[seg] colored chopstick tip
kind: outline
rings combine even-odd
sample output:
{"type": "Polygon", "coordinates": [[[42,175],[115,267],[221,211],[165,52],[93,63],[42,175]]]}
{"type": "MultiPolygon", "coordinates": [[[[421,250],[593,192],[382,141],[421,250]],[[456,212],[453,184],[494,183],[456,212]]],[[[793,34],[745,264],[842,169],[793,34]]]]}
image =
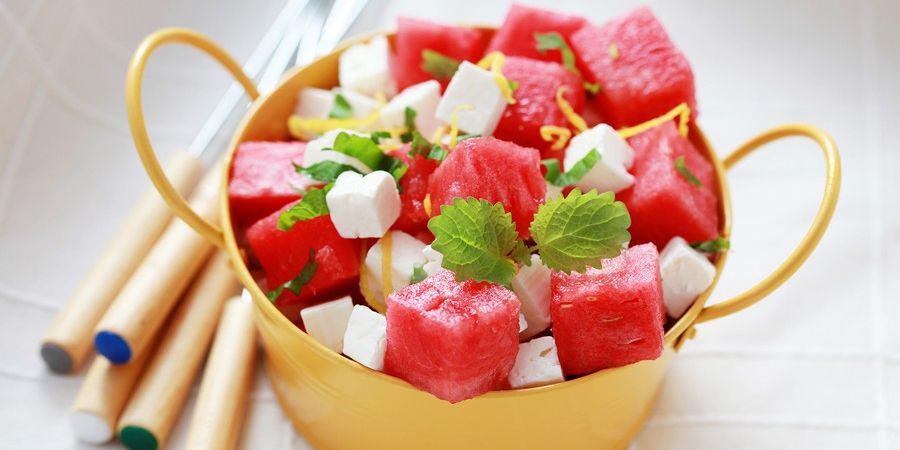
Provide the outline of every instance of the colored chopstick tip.
{"type": "Polygon", "coordinates": [[[46,342],[41,345],[40,354],[49,370],[58,374],[67,374],[71,372],[73,368],[73,360],[67,351],[57,344],[46,342]]]}
{"type": "Polygon", "coordinates": [[[88,411],[73,411],[70,417],[71,426],[77,438],[81,441],[90,444],[96,445],[103,444],[110,441],[114,436],[113,430],[109,423],[100,416],[88,411]]]}
{"type": "Polygon", "coordinates": [[[95,350],[100,354],[108,359],[112,364],[125,364],[131,360],[132,354],[129,344],[117,333],[106,331],[101,331],[96,334],[94,341],[95,350]]]}
{"type": "Polygon", "coordinates": [[[120,431],[119,436],[121,443],[131,450],[156,450],[158,447],[158,442],[155,436],[151,432],[144,428],[139,426],[130,425],[125,427],[120,431]]]}

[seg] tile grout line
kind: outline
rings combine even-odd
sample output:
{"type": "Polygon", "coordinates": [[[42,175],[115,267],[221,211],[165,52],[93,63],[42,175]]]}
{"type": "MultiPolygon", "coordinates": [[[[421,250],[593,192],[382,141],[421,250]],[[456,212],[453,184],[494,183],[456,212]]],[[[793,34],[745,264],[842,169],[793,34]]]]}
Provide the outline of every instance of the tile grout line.
{"type": "Polygon", "coordinates": [[[886,374],[884,308],[881,271],[882,261],[883,227],[881,209],[881,171],[880,124],[878,114],[878,91],[877,26],[875,6],[871,0],[867,0],[862,3],[862,66],[864,70],[865,94],[865,140],[869,156],[867,184],[870,210],[869,214],[870,256],[870,263],[874,270],[870,270],[869,279],[869,294],[872,305],[871,315],[872,345],[876,356],[874,360],[875,421],[876,425],[875,430],[879,448],[885,450],[889,447],[889,427],[887,409],[887,398],[886,374]]]}

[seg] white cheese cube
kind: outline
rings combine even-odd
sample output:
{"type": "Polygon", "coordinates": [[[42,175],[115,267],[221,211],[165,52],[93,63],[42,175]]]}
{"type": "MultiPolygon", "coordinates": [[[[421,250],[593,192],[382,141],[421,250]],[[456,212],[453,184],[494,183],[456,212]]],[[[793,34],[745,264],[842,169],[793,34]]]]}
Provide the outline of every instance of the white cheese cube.
{"type": "Polygon", "coordinates": [[[552,336],[545,336],[523,343],[519,344],[519,350],[513,367],[508,377],[509,385],[514,389],[540,386],[565,381],[558,357],[555,341],[552,336]]]}
{"type": "Polygon", "coordinates": [[[385,239],[381,239],[368,250],[365,260],[365,279],[360,282],[367,283],[369,293],[377,300],[383,303],[387,295],[410,285],[410,281],[416,265],[424,265],[427,261],[423,251],[426,245],[422,242],[408,234],[400,231],[389,231],[391,241],[390,264],[391,272],[390,276],[391,284],[389,292],[385,292],[384,280],[382,271],[385,239]]]}
{"type": "Polygon", "coordinates": [[[368,173],[372,170],[358,159],[340,152],[331,150],[338,135],[343,132],[353,135],[362,136],[366,136],[366,134],[351,130],[341,129],[334,129],[308,142],[304,151],[303,158],[303,167],[309,167],[317,163],[324,161],[331,161],[352,166],[359,171],[363,173],[368,173]]]}
{"type": "Polygon", "coordinates": [[[527,329],[528,325],[524,315],[520,312],[518,317],[519,321],[519,331],[520,333],[527,329]]]}
{"type": "Polygon", "coordinates": [[[525,341],[548,328],[551,324],[550,309],[551,292],[550,285],[550,279],[551,273],[550,269],[543,265],[538,255],[532,255],[531,266],[522,266],[511,282],[512,289],[521,302],[521,311],[527,323],[527,328],[520,332],[520,340],[525,341]]]}
{"type": "Polygon", "coordinates": [[[414,123],[418,131],[427,138],[431,137],[440,126],[440,122],[434,116],[441,98],[441,88],[440,83],[434,80],[430,80],[409,87],[390,100],[381,111],[381,120],[384,127],[389,128],[400,128],[405,126],[406,108],[410,108],[416,112],[414,123]]]}
{"type": "Polygon", "coordinates": [[[298,96],[298,100],[293,114],[301,117],[320,118],[327,118],[333,109],[336,98],[338,94],[342,95],[350,106],[353,118],[363,118],[367,117],[378,108],[379,104],[375,99],[366,96],[352,91],[344,90],[337,88],[330,90],[325,90],[317,88],[304,88],[298,96]]]}
{"type": "Polygon", "coordinates": [[[354,305],[348,295],[340,299],[305,308],[300,311],[301,318],[308,334],[324,346],[338,353],[342,352],[344,335],[354,305]]]}
{"type": "Polygon", "coordinates": [[[466,133],[488,136],[493,133],[506,107],[506,101],[496,82],[492,73],[464,60],[452,78],[446,90],[437,107],[436,117],[446,123],[450,124],[455,110],[462,105],[466,105],[471,108],[460,108],[457,112],[457,125],[459,129],[466,133]]]}
{"type": "Polygon", "coordinates": [[[549,201],[561,196],[564,188],[558,187],[548,182],[547,181],[546,186],[545,201],[549,201]]]}
{"type": "Polygon", "coordinates": [[[373,38],[367,43],[353,45],[342,52],[339,59],[339,82],[342,88],[354,91],[369,96],[373,96],[379,93],[389,97],[395,93],[395,89],[389,66],[390,54],[389,44],[385,36],[379,36],[373,38]]]}
{"type": "Polygon", "coordinates": [[[594,189],[601,193],[606,191],[619,192],[631,186],[635,178],[627,171],[633,166],[634,158],[634,151],[625,140],[621,138],[613,128],[606,124],[600,124],[573,137],[566,148],[563,166],[567,171],[588,154],[592,149],[596,149],[601,157],[587,174],[583,176],[575,185],[583,191],[594,189]]]}
{"type": "Polygon", "coordinates": [[[716,274],[716,268],[703,254],[695,250],[681,237],[675,237],[669,241],[659,256],[661,276],[662,280],[664,301],[668,315],[674,318],[680,318],[699,295],[711,285],[716,274]]]}
{"type": "Polygon", "coordinates": [[[439,252],[433,249],[431,245],[427,245],[423,248],[422,252],[426,259],[423,269],[429,276],[433,276],[443,270],[442,265],[443,255],[439,252]]]}
{"type": "Polygon", "coordinates": [[[358,173],[348,171],[340,174],[334,183],[333,187],[326,195],[326,202],[330,212],[331,219],[340,236],[350,238],[382,237],[399,216],[401,206],[399,194],[394,178],[386,171],[376,171],[363,176],[358,173]]]}
{"type": "Polygon", "coordinates": [[[386,317],[362,305],[355,305],[353,309],[343,339],[343,354],[361,364],[375,370],[382,370],[386,345],[386,317]]]}

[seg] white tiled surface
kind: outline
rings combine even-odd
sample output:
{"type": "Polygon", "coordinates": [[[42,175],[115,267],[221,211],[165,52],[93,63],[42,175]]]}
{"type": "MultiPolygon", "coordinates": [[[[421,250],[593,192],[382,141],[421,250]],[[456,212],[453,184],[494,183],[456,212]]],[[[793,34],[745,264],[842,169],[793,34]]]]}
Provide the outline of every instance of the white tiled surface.
{"type": "MultiPolygon", "coordinates": [[[[650,3],[694,64],[702,112],[700,123],[722,154],[757,132],[785,121],[808,121],[831,131],[842,150],[845,174],[842,200],[823,244],[794,278],[764,302],[736,315],[703,325],[670,369],[656,413],[632,447],[643,449],[848,449],[900,448],[900,291],[900,126],[900,2],[893,0],[774,1],[722,2],[713,0],[650,3]]],[[[208,33],[243,60],[280,7],[281,0],[212,2],[186,1],[123,2],[116,0],[0,0],[0,436],[0,449],[80,448],[68,432],[67,413],[80,379],[47,375],[37,356],[37,342],[56,309],[90,265],[132,201],[147,184],[130,143],[122,95],[125,67],[131,50],[145,33],[165,25],[186,25],[208,33]]],[[[738,293],[771,270],[803,233],[815,210],[823,177],[817,149],[803,141],[787,141],[754,156],[734,170],[731,180],[735,207],[734,252],[715,298],[738,293]]],[[[164,49],[150,65],[144,96],[152,134],[162,152],[187,143],[228,81],[215,65],[188,51],[164,49]]],[[[441,20],[499,22],[507,6],[500,2],[462,1],[374,0],[355,31],[388,27],[397,13],[441,20]]],[[[243,448],[308,448],[288,425],[260,373],[254,393],[243,448]]],[[[600,21],[631,8],[637,2],[558,0],[546,3],[600,21]]],[[[175,432],[174,443],[184,438],[184,423],[175,432]]]]}

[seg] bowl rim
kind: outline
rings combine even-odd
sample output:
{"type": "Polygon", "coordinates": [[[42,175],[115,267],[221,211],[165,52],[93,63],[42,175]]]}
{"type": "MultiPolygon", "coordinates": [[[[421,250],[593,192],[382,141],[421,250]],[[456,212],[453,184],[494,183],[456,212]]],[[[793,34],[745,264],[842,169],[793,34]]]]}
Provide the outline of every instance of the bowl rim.
{"type": "MultiPolygon", "coordinates": [[[[228,187],[234,155],[239,144],[243,142],[251,121],[272,98],[285,94],[284,89],[292,80],[303,76],[305,72],[314,70],[326,60],[336,60],[336,56],[352,45],[365,42],[376,36],[384,36],[393,41],[397,30],[389,29],[369,32],[343,40],[332,52],[319,56],[306,66],[293,68],[285,74],[272,90],[259,96],[244,113],[234,130],[226,148],[220,185],[219,203],[221,226],[227,252],[233,261],[232,266],[236,274],[253,299],[255,311],[267,317],[280,327],[286,327],[317,354],[342,368],[366,374],[411,390],[421,391],[402,379],[366,367],[339,353],[325,347],[295,325],[270,302],[250,272],[236,239],[234,227],[231,218],[228,187]]],[[[694,119],[689,124],[689,139],[713,165],[718,202],[719,226],[719,236],[730,239],[732,223],[731,199],[724,163],[694,119]]],[[[664,332],[664,353],[657,359],[664,358],[667,346],[677,352],[684,337],[692,337],[687,331],[691,329],[717,285],[728,257],[728,252],[722,252],[715,257],[716,274],[710,286],[701,294],[681,317],[664,332]]],[[[624,366],[604,369],[563,382],[536,387],[490,391],[478,397],[498,397],[514,395],[545,393],[590,382],[606,373],[653,361],[641,361],[624,366]]],[[[486,33],[493,33],[498,27],[484,24],[471,25],[462,24],[486,33]]]]}

